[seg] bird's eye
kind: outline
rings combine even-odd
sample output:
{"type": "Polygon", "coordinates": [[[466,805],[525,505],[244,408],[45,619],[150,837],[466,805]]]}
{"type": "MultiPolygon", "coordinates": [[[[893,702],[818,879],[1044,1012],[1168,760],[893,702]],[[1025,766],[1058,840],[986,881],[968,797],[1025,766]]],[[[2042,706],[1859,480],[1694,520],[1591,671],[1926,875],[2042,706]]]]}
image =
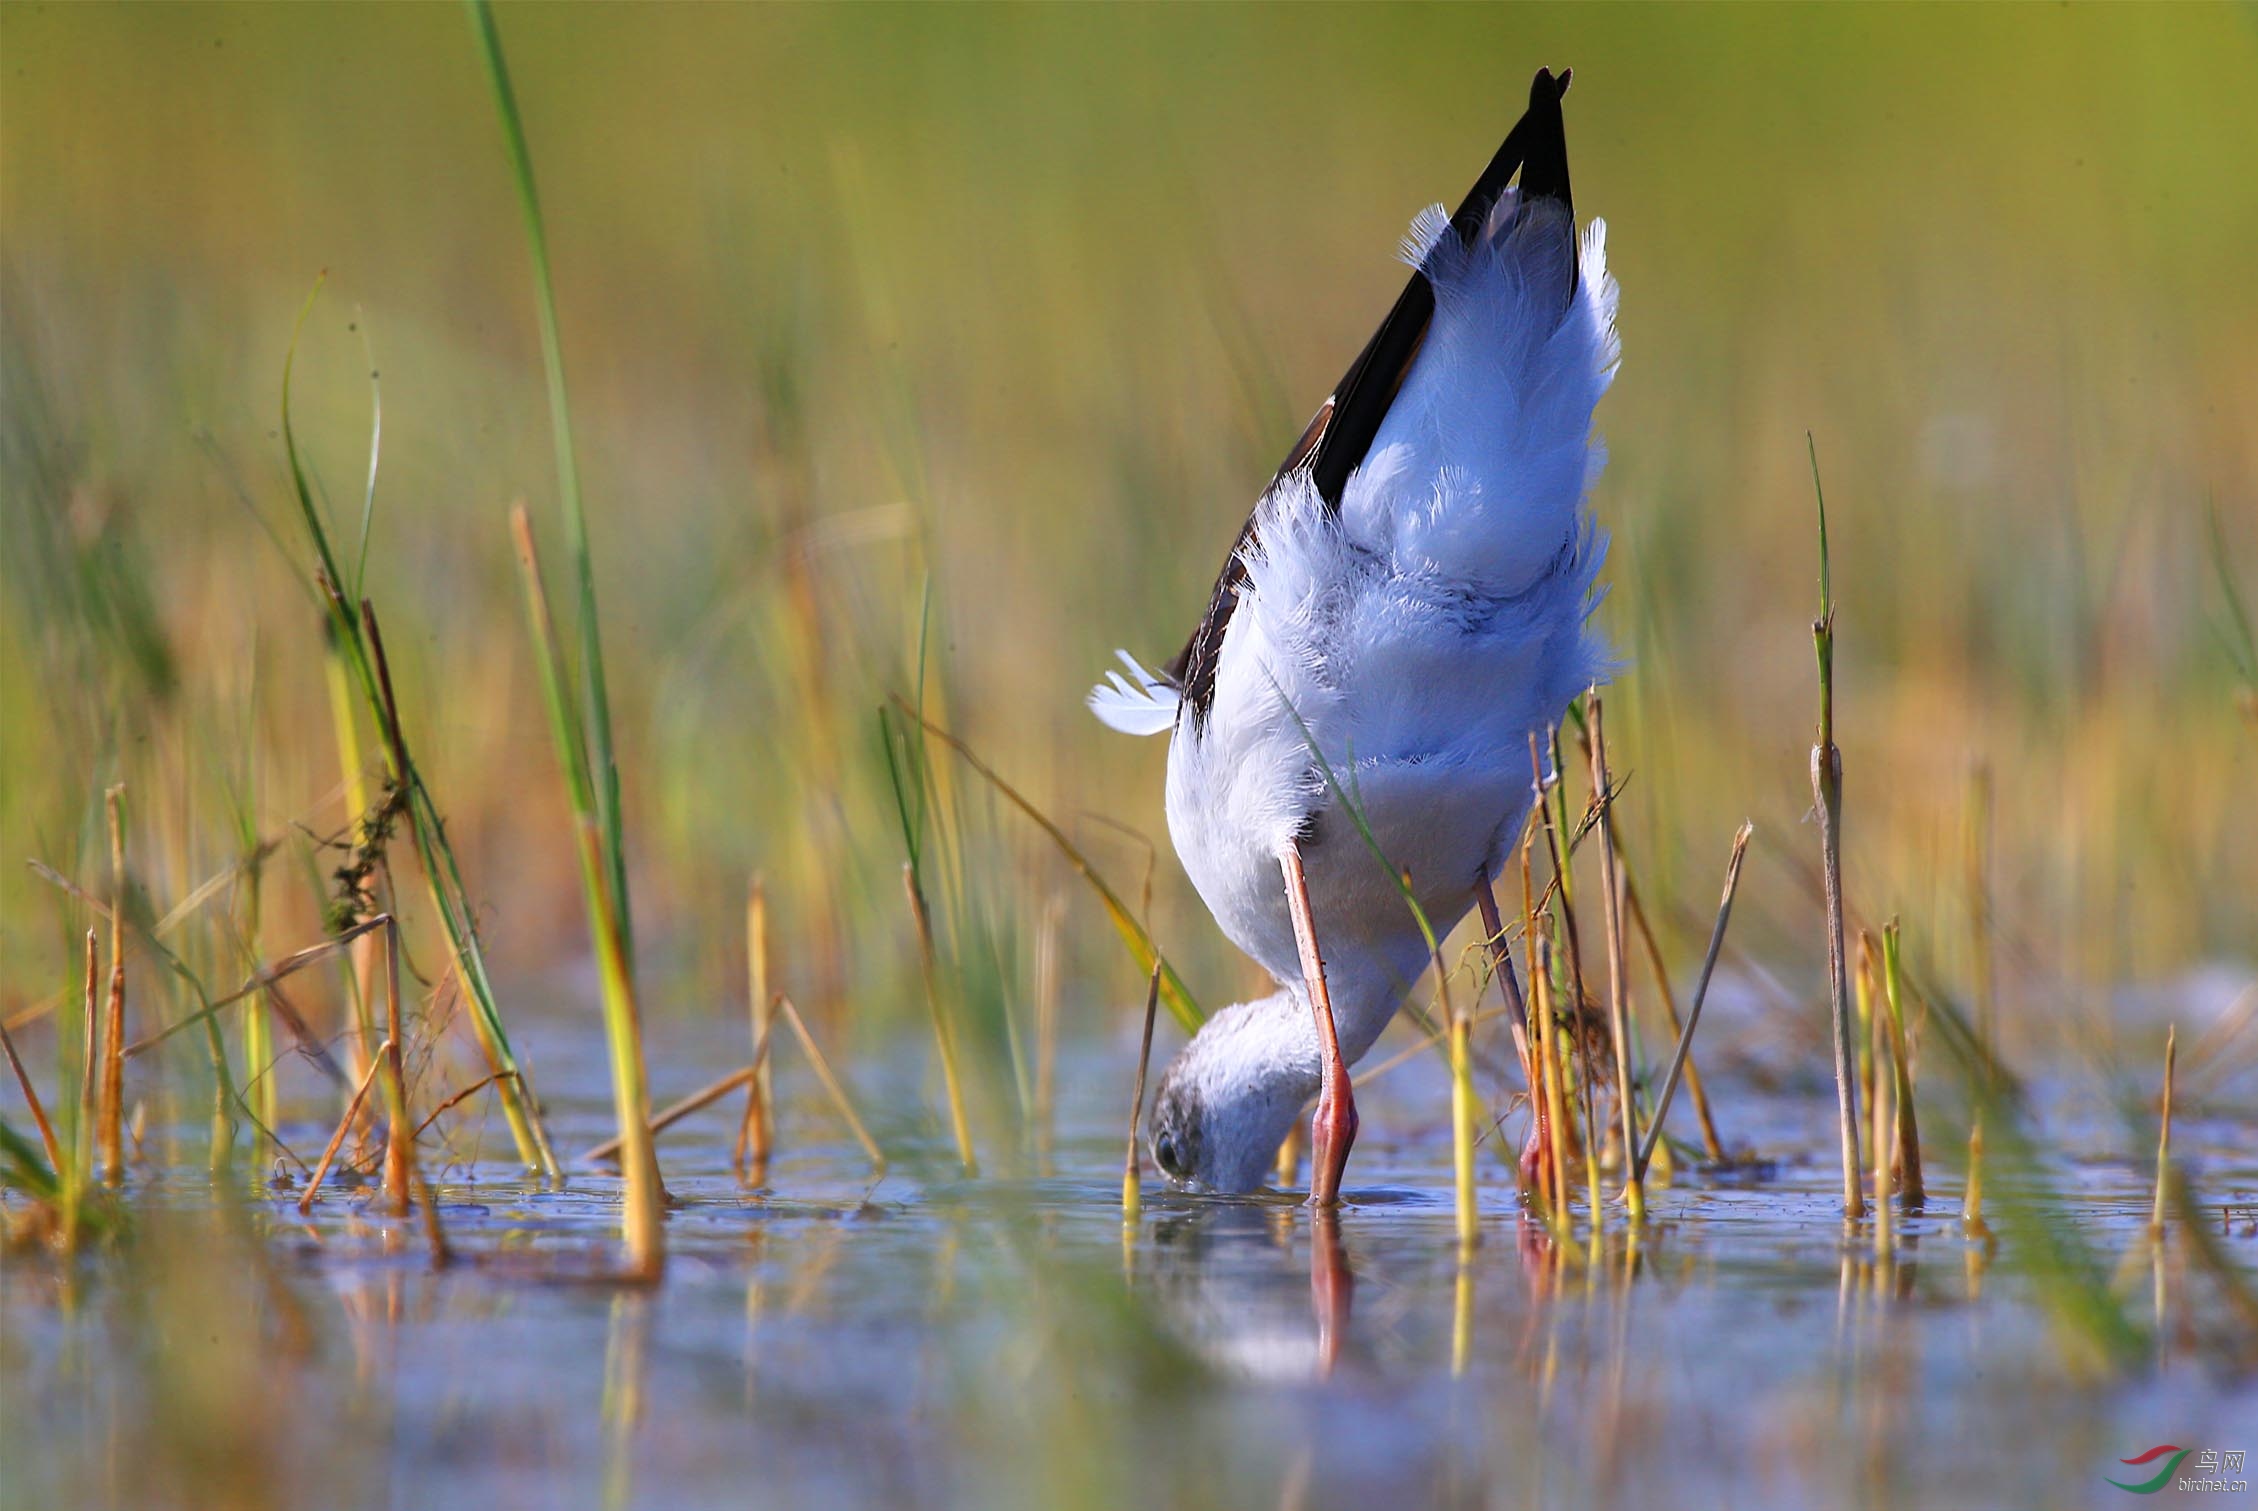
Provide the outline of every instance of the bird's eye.
{"type": "Polygon", "coordinates": [[[1171,1136],[1163,1134],[1156,1141],[1154,1153],[1156,1160],[1165,1172],[1173,1176],[1182,1175],[1176,1160],[1176,1146],[1171,1136]]]}

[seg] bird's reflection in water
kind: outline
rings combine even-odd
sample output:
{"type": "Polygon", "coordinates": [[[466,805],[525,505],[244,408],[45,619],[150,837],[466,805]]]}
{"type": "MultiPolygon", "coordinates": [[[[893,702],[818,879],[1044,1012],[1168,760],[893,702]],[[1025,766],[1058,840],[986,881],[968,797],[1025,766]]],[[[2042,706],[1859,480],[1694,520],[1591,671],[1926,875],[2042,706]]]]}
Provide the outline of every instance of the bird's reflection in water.
{"type": "Polygon", "coordinates": [[[1341,1363],[1350,1341],[1355,1277],[1343,1246],[1339,1214],[1273,1203],[1204,1200],[1155,1218],[1140,1275],[1160,1312],[1197,1352],[1219,1367],[1255,1378],[1284,1381],[1328,1378],[1341,1363]],[[1306,1274],[1298,1260],[1306,1252],[1306,1274]]]}

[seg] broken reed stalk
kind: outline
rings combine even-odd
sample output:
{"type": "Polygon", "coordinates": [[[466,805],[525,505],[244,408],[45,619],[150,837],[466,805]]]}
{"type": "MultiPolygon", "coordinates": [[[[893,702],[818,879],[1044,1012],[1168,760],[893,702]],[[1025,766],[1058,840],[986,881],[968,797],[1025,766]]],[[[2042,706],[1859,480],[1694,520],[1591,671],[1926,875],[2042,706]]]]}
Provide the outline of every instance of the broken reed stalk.
{"type": "Polygon", "coordinates": [[[402,1053],[403,1032],[400,980],[401,958],[397,920],[386,927],[386,1049],[379,1057],[386,1077],[389,1124],[381,1195],[396,1213],[406,1213],[410,1197],[410,1168],[412,1160],[412,1135],[402,1053]]]}
{"type": "Polygon", "coordinates": [[[367,1068],[347,1098],[344,1112],[316,1165],[297,1204],[300,1214],[308,1213],[345,1139],[357,1120],[369,1090],[379,1071],[389,1062],[392,1043],[387,1039],[371,1058],[367,1068]]]}
{"type": "Polygon", "coordinates": [[[99,1147],[104,1184],[121,1185],[124,1175],[122,1127],[123,1106],[122,1083],[125,989],[123,930],[126,882],[123,810],[124,786],[114,784],[106,793],[112,884],[109,938],[111,968],[101,1041],[101,1064],[97,1103],[99,1147]]]}
{"type": "Polygon", "coordinates": [[[1857,1091],[1852,1075],[1849,1027],[1849,988],[1841,868],[1842,761],[1834,739],[1833,672],[1834,614],[1824,501],[1814,442],[1807,434],[1817,508],[1820,567],[1820,611],[1812,626],[1819,681],[1818,737],[1811,754],[1811,783],[1820,826],[1833,1043],[1838,1096],[1838,1120],[1843,1168],[1843,1203],[1846,1220],[1862,1217],[1864,1205],[1859,1164],[1857,1091]]]}
{"type": "Polygon", "coordinates": [[[530,630],[576,841],[587,916],[598,965],[624,1185],[623,1230],[631,1272],[655,1280],[665,1267],[664,1198],[649,1121],[649,1101],[639,1011],[629,956],[622,897],[614,891],[584,732],[564,671],[563,656],[551,617],[528,513],[521,502],[509,514],[530,630]]]}
{"type": "Polygon", "coordinates": [[[0,1044],[36,1125],[49,1167],[60,1176],[66,1167],[56,1135],[41,1101],[4,1024],[0,1024],[0,1044]]]}
{"type": "Polygon", "coordinates": [[[779,992],[773,1002],[792,1029],[825,1091],[870,1160],[874,1176],[883,1175],[886,1169],[886,1160],[856,1112],[842,1085],[789,997],[779,992]]]}
{"type": "MultiPolygon", "coordinates": [[[[1624,898],[1630,921],[1640,937],[1672,1033],[1676,1037],[1684,1037],[1688,1032],[1669,979],[1669,972],[1618,836],[1617,863],[1622,869],[1624,898]]],[[[1685,1064],[1684,1077],[1707,1157],[1719,1165],[1729,1162],[1696,1060],[1689,1055],[1685,1064]]]]}
{"type": "Polygon", "coordinates": [[[1874,998],[1873,978],[1879,974],[1876,952],[1865,947],[1868,937],[1862,931],[1858,992],[1868,1005],[1864,1025],[1874,1069],[1874,1079],[1866,1104],[1871,1126],[1867,1146],[1872,1156],[1870,1169],[1872,1196],[1876,1211],[1876,1244],[1886,1249],[1889,1231],[1894,1135],[1895,1076],[1887,1072],[1890,1050],[1885,1009],[1874,998]]]}
{"type": "Polygon", "coordinates": [[[747,936],[751,1031],[755,1056],[755,1073],[747,1087],[747,1098],[732,1158],[739,1177],[757,1184],[764,1180],[773,1146],[774,1128],[771,1073],[765,1051],[774,1017],[769,976],[767,906],[764,877],[756,874],[752,881],[747,904],[747,936]]]}
{"type": "Polygon", "coordinates": [[[1125,1221],[1135,1221],[1141,1211],[1141,1188],[1138,1140],[1154,1025],[1159,997],[1160,967],[1156,961],[1149,980],[1147,1001],[1144,1008],[1141,1043],[1132,1095],[1122,1189],[1122,1207],[1125,1221]]]}
{"type": "MultiPolygon", "coordinates": [[[[1994,1001],[1993,932],[1988,875],[1988,859],[1992,806],[1992,782],[1989,762],[1978,761],[1971,782],[1966,871],[1977,1044],[1981,1072],[1988,1080],[1993,1052],[1993,1005],[1994,1001]]],[[[1974,1234],[1985,1229],[1982,1213],[1982,1180],[1984,1145],[1983,1102],[1980,1098],[1971,1118],[1968,1153],[1968,1170],[1962,1208],[1962,1226],[1974,1234]]]]}
{"type": "MultiPolygon", "coordinates": [[[[1855,1072],[1861,1105],[1871,1109],[1875,1102],[1879,1063],[1884,1057],[1875,1021],[1880,947],[1869,931],[1861,929],[1857,936],[1852,976],[1854,1012],[1855,1072]]],[[[1869,1125],[1861,1124],[1860,1149],[1862,1160],[1871,1165],[1878,1148],[1869,1125]]]]}
{"type": "Polygon", "coordinates": [[[943,998],[930,915],[914,861],[904,861],[903,880],[915,927],[923,982],[942,1070],[952,1132],[964,1174],[970,1178],[979,1172],[958,1065],[955,1040],[943,998]]]}
{"type": "Polygon", "coordinates": [[[1469,1251],[1480,1239],[1476,1165],[1477,1141],[1477,1099],[1473,1082],[1471,1046],[1471,1003],[1463,1007],[1453,1004],[1448,988],[1448,974],[1438,948],[1435,955],[1435,967],[1444,1002],[1448,1027],[1456,1232],[1463,1254],[1469,1251]]]}
{"type": "MultiPolygon", "coordinates": [[[[652,1117],[649,1126],[654,1136],[742,1087],[752,1085],[757,1078],[758,1063],[748,1063],[664,1108],[652,1117]]],[[[590,1149],[581,1157],[584,1162],[594,1163],[616,1160],[621,1148],[621,1140],[616,1136],[590,1149]]]]}
{"type": "MultiPolygon", "coordinates": [[[[1896,1160],[1895,1185],[1902,1203],[1917,1207],[1925,1201],[1925,1184],[1922,1167],[1910,1041],[1903,1007],[1900,925],[1894,917],[1885,927],[1883,939],[1883,980],[1895,1106],[1896,1160]]],[[[1877,1151],[1877,1161],[1888,1157],[1877,1151]]]]}
{"type": "Polygon", "coordinates": [[[2162,1095],[2156,1181],[2149,1230],[2152,1239],[2160,1243],[2164,1234],[2165,1215],[2172,1182],[2170,1163],[2170,1141],[2176,1066],[2176,1024],[2168,1025],[2162,1095]]]}
{"type": "Polygon", "coordinates": [[[1752,833],[1752,823],[1744,820],[1733,840],[1718,910],[1684,1025],[1657,1100],[1651,1127],[1638,1155],[1638,1172],[1642,1174],[1658,1143],[1681,1070],[1691,1070],[1690,1047],[1726,933],[1743,862],[1752,833]]]}
{"type": "Polygon", "coordinates": [[[1639,1147],[1631,1070],[1624,932],[1612,813],[1613,807],[1601,697],[1595,687],[1586,697],[1591,751],[1590,771],[1594,801],[1599,810],[1600,863],[1609,972],[1609,1012],[1615,1059],[1625,1178],[1624,1197],[1630,1220],[1635,1224],[1645,1220],[1643,1169],[1634,1156],[1639,1147]]]}

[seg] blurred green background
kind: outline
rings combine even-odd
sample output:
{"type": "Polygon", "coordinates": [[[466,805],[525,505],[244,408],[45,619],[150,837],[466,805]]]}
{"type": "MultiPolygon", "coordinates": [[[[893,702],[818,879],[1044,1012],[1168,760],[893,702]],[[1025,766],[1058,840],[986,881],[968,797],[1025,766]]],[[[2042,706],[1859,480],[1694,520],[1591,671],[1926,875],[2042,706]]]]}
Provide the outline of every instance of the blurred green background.
{"type": "MultiPolygon", "coordinates": [[[[930,581],[929,704],[1061,820],[1133,897],[1146,859],[1096,814],[1152,837],[1157,933],[1211,1006],[1252,984],[1166,856],[1161,743],[1110,736],[1079,705],[1117,644],[1154,659],[1179,644],[1254,492],[1401,283],[1393,244],[1420,206],[1459,195],[1515,116],[1534,67],[1574,65],[1568,115],[1579,212],[1609,220],[1625,361],[1599,418],[1613,457],[1593,504],[1614,538],[1601,619],[1630,662],[1610,709],[1630,842],[1674,948],[1697,950],[1728,834],[1746,813],[1762,834],[1737,937],[1795,997],[1821,998],[1807,807],[1816,557],[1805,432],[1816,437],[1834,528],[1850,894],[1869,921],[1900,911],[1924,960],[1964,981],[1972,773],[1995,779],[1990,868],[2010,1044],[2066,1013],[2106,1034],[2116,987],[2250,960],[2258,873],[2258,750],[2222,576],[2258,565],[2258,30],[2247,7],[881,8],[507,6],[500,15],[544,197],[606,617],[654,1031],[740,991],[744,888],[763,871],[776,898],[781,984],[875,1036],[920,1012],[875,708],[911,688],[930,581]]],[[[297,419],[341,534],[355,536],[367,464],[374,350],[384,421],[369,562],[411,734],[462,855],[513,1013],[543,1011],[534,982],[585,951],[561,802],[511,569],[504,510],[522,497],[555,550],[556,494],[527,259],[493,111],[462,14],[451,6],[16,6],[0,10],[5,612],[0,614],[0,943],[11,1014],[68,979],[63,910],[22,858],[97,871],[103,784],[130,784],[139,867],[159,912],[238,857],[247,826],[298,851],[348,822],[277,426],[291,321],[325,269],[298,361],[297,419]]],[[[1138,986],[1096,911],[1024,824],[960,788],[982,891],[948,905],[986,918],[1004,998],[1023,993],[1036,912],[1067,895],[1070,1023],[1121,1022],[1138,986]]],[[[317,937],[316,887],[295,859],[269,887],[266,952],[317,937]]]]}

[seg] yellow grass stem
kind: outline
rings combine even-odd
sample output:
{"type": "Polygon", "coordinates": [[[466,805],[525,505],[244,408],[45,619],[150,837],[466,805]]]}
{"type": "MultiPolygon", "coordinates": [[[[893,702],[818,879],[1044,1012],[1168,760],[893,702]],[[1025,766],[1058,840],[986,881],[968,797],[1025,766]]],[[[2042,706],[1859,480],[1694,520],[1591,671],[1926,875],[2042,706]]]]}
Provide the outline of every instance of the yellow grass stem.
{"type": "MultiPolygon", "coordinates": [[[[1888,1040],[1893,1077],[1896,1175],[1895,1186],[1902,1202],[1916,1207],[1926,1200],[1914,1086],[1911,1047],[1903,1006],[1900,926],[1894,918],[1885,927],[1883,939],[1883,978],[1888,1019],[1888,1040]]],[[[1889,1156],[1877,1150],[1877,1162],[1889,1156]]]]}
{"type": "Polygon", "coordinates": [[[368,1092],[379,1070],[389,1061],[392,1045],[388,1039],[371,1057],[367,1068],[347,1097],[344,1112],[316,1165],[297,1204],[300,1214],[309,1213],[320,1188],[346,1137],[358,1118],[368,1092]]]}
{"type": "Polygon", "coordinates": [[[1160,968],[1157,962],[1151,972],[1143,1018],[1141,1044],[1133,1086],[1122,1189],[1122,1207],[1125,1221],[1134,1222],[1141,1211],[1141,1189],[1138,1140],[1154,1025],[1159,997],[1160,968]]]}
{"type": "Polygon", "coordinates": [[[563,670],[563,659],[550,613],[528,515],[521,503],[509,515],[530,627],[576,840],[589,925],[598,966],[624,1183],[623,1232],[632,1273],[655,1280],[665,1267],[664,1198],[649,1121],[649,1104],[639,1010],[629,961],[621,899],[614,894],[583,732],[563,670]]]}
{"type": "Polygon", "coordinates": [[[1637,1158],[1636,1104],[1630,1059],[1625,933],[1614,835],[1613,806],[1604,723],[1603,700],[1595,687],[1586,697],[1591,754],[1590,769],[1593,798],[1599,809],[1600,859],[1609,973],[1609,1007],[1616,1071],[1625,1179],[1624,1197],[1629,1218],[1635,1226],[1645,1218],[1643,1168],[1637,1158]]]}
{"type": "Polygon", "coordinates": [[[2176,1069],[2176,1024],[2168,1025],[2162,1093],[2156,1181],[2149,1230],[2151,1238],[2160,1242],[2163,1236],[2166,1210],[2171,1187],[2170,1144],[2176,1069]]]}
{"type": "Polygon", "coordinates": [[[1476,1182],[1476,1099],[1472,1077],[1471,1050],[1471,1018],[1462,1010],[1452,1012],[1449,1027],[1452,1135],[1453,1139],[1456,1230],[1462,1248],[1472,1248],[1480,1239],[1476,1182]]]}
{"type": "Polygon", "coordinates": [[[903,879],[916,933],[924,989],[941,1065],[953,1137],[964,1174],[969,1177],[979,1173],[958,1065],[954,1035],[943,998],[930,915],[914,862],[904,861],[903,879]]]}
{"type": "Polygon", "coordinates": [[[885,1173],[886,1160],[856,1112],[842,1085],[789,997],[780,993],[775,998],[775,1005],[793,1031],[825,1091],[869,1159],[874,1176],[885,1173]]]}

